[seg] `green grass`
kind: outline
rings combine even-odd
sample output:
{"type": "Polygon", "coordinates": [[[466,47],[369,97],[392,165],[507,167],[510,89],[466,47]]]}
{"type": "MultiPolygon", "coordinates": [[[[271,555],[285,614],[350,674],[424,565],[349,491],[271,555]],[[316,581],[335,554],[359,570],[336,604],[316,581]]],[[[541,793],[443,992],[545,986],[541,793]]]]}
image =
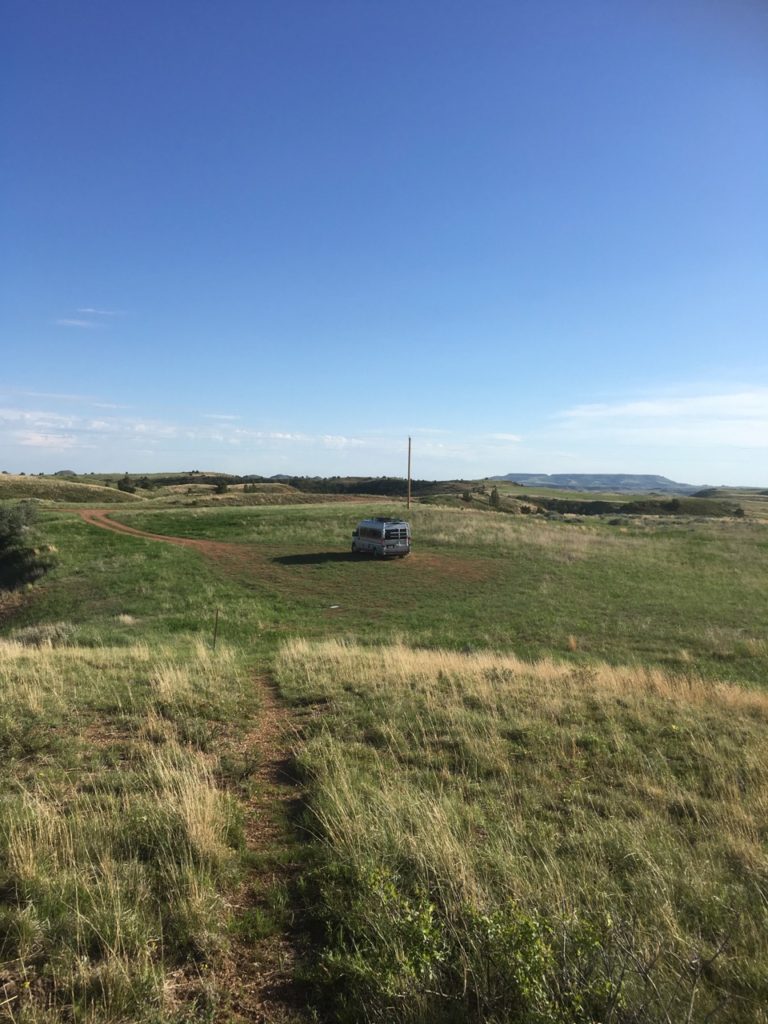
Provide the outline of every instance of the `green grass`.
{"type": "Polygon", "coordinates": [[[536,658],[554,652],[567,656],[695,668],[714,676],[764,683],[768,612],[768,530],[757,522],[629,519],[626,524],[549,522],[536,517],[495,516],[419,505],[411,509],[415,550],[410,559],[385,564],[348,557],[351,529],[363,514],[404,513],[403,505],[325,505],[275,509],[202,509],[191,512],[114,513],[121,521],[164,534],[238,542],[242,546],[229,569],[231,580],[247,587],[257,600],[280,605],[280,620],[271,619],[273,629],[311,636],[339,635],[381,641],[402,634],[413,643],[450,647],[489,646],[536,658]]]}
{"type": "Polygon", "coordinates": [[[105,532],[65,513],[47,513],[41,530],[55,549],[56,567],[30,595],[29,604],[13,618],[14,629],[39,622],[68,621],[75,627],[75,642],[87,645],[132,644],[139,639],[154,643],[175,639],[188,645],[197,638],[211,638],[215,608],[220,608],[222,630],[231,641],[242,642],[259,633],[266,606],[248,592],[214,573],[200,555],[170,546],[105,532]]]}
{"type": "Polygon", "coordinates": [[[317,1006],[333,1020],[572,1022],[684,1021],[704,1019],[722,990],[731,1000],[713,1020],[764,1023],[766,842],[765,689],[768,663],[768,526],[754,519],[709,521],[691,519],[563,522],[420,505],[413,507],[414,555],[391,563],[350,556],[351,529],[366,514],[405,513],[404,504],[371,501],[278,507],[120,508],[112,517],[153,532],[216,542],[209,554],[94,528],[66,509],[42,511],[36,544],[54,547],[56,566],[41,582],[10,599],[0,632],[5,637],[0,795],[7,811],[0,867],[6,960],[28,1021],[229,1020],[223,966],[232,943],[257,944],[291,920],[284,890],[233,917],[226,907],[247,863],[238,828],[254,768],[240,741],[260,715],[248,677],[274,669],[296,718],[295,760],[308,789],[308,843],[263,855],[295,864],[314,946],[305,971],[317,986],[317,1006]],[[199,846],[197,825],[178,824],[182,774],[218,838],[214,847],[199,846]],[[207,653],[218,608],[221,663],[207,653]]]}

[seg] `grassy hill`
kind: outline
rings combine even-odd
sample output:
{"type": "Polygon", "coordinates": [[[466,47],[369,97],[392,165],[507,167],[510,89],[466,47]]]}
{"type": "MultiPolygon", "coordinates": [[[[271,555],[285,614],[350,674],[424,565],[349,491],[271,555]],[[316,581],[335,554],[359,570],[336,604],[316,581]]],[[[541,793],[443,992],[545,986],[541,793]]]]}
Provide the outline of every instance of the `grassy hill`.
{"type": "Polygon", "coordinates": [[[761,518],[768,518],[768,489],[764,488],[707,488],[696,493],[694,497],[725,502],[739,503],[750,515],[761,518]]]}
{"type": "Polygon", "coordinates": [[[141,499],[135,496],[109,487],[91,483],[81,483],[68,479],[8,474],[0,474],[0,501],[31,498],[47,501],[81,503],[131,503],[141,499]]]}
{"type": "Polygon", "coordinates": [[[378,499],[319,501],[302,505],[167,507],[139,500],[110,513],[123,523],[196,542],[186,548],[98,529],[67,508],[44,509],[34,544],[55,549],[56,567],[0,615],[0,797],[6,810],[0,830],[0,990],[18,1020],[187,1024],[192,1020],[368,1021],[545,1024],[667,1024],[672,1021],[766,1024],[768,951],[766,805],[768,801],[768,590],[768,525],[755,518],[639,517],[562,520],[424,505],[411,509],[415,552],[396,563],[351,556],[350,530],[364,514],[404,513],[404,504],[378,499]],[[266,739],[281,711],[282,748],[270,753],[266,739]]]}

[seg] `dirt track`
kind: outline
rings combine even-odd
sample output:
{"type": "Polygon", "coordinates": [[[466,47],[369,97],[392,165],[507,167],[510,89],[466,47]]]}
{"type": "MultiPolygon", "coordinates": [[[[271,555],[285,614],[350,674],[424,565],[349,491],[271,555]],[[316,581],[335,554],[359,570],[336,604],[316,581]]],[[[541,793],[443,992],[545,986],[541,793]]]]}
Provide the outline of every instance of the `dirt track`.
{"type": "Polygon", "coordinates": [[[113,520],[109,518],[109,513],[115,510],[109,509],[84,509],[77,510],[77,514],[86,522],[95,526],[112,531],[164,542],[186,547],[205,549],[211,542],[202,541],[188,538],[184,538],[155,534],[137,529],[113,520]]]}
{"type": "MultiPolygon", "coordinates": [[[[281,851],[296,842],[286,826],[289,805],[301,797],[298,786],[286,768],[292,752],[286,742],[296,729],[292,713],[280,700],[271,681],[260,674],[253,679],[260,698],[260,713],[256,725],[241,741],[242,752],[249,757],[255,750],[260,764],[253,776],[254,792],[245,805],[244,831],[249,850],[259,854],[266,867],[250,870],[234,897],[232,909],[242,915],[262,906],[268,913],[268,897],[275,885],[289,886],[294,867],[281,851]],[[275,864],[269,866],[271,856],[275,864]]],[[[296,952],[290,935],[272,934],[261,940],[251,941],[236,937],[223,966],[224,983],[230,993],[226,1021],[246,1021],[255,1024],[297,1024],[305,1019],[302,999],[292,978],[296,952]]],[[[109,519],[110,509],[83,509],[76,512],[88,524],[114,532],[166,543],[195,550],[218,563],[231,566],[242,561],[244,545],[152,534],[109,519]]]]}
{"type": "Polygon", "coordinates": [[[113,532],[165,543],[194,550],[216,563],[226,572],[236,574],[238,570],[242,571],[246,560],[254,565],[262,561],[251,546],[239,543],[187,538],[152,533],[132,527],[111,519],[110,515],[115,509],[83,509],[76,512],[88,524],[113,532]]]}

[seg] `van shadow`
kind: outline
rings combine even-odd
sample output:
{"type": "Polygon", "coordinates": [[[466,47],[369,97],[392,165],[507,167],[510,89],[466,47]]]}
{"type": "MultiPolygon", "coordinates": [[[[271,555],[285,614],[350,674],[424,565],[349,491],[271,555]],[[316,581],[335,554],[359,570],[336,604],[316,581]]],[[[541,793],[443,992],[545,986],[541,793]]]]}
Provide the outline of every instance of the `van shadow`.
{"type": "Polygon", "coordinates": [[[313,553],[308,553],[279,556],[272,559],[273,562],[284,565],[313,565],[326,563],[353,562],[362,560],[360,555],[352,552],[317,552],[313,553]]]}

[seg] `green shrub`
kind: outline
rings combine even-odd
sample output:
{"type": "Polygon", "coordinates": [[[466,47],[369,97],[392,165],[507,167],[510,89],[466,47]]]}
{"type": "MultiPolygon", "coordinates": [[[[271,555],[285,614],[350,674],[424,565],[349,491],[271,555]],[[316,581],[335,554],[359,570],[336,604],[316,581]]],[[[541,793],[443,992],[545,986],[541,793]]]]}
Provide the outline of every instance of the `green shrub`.
{"type": "Polygon", "coordinates": [[[612,922],[592,923],[575,919],[554,921],[511,902],[482,912],[474,904],[447,905],[415,881],[388,868],[379,866],[354,866],[331,860],[310,877],[306,889],[310,910],[324,933],[324,948],[314,978],[334,1020],[345,1021],[458,1022],[484,1024],[579,1024],[610,1019],[619,1020],[628,965],[615,955],[612,922]]]}
{"type": "Polygon", "coordinates": [[[49,550],[39,550],[29,547],[27,543],[28,534],[37,517],[37,507],[30,501],[23,501],[14,506],[0,508],[0,589],[14,589],[25,584],[34,582],[47,572],[51,565],[49,550]]]}

